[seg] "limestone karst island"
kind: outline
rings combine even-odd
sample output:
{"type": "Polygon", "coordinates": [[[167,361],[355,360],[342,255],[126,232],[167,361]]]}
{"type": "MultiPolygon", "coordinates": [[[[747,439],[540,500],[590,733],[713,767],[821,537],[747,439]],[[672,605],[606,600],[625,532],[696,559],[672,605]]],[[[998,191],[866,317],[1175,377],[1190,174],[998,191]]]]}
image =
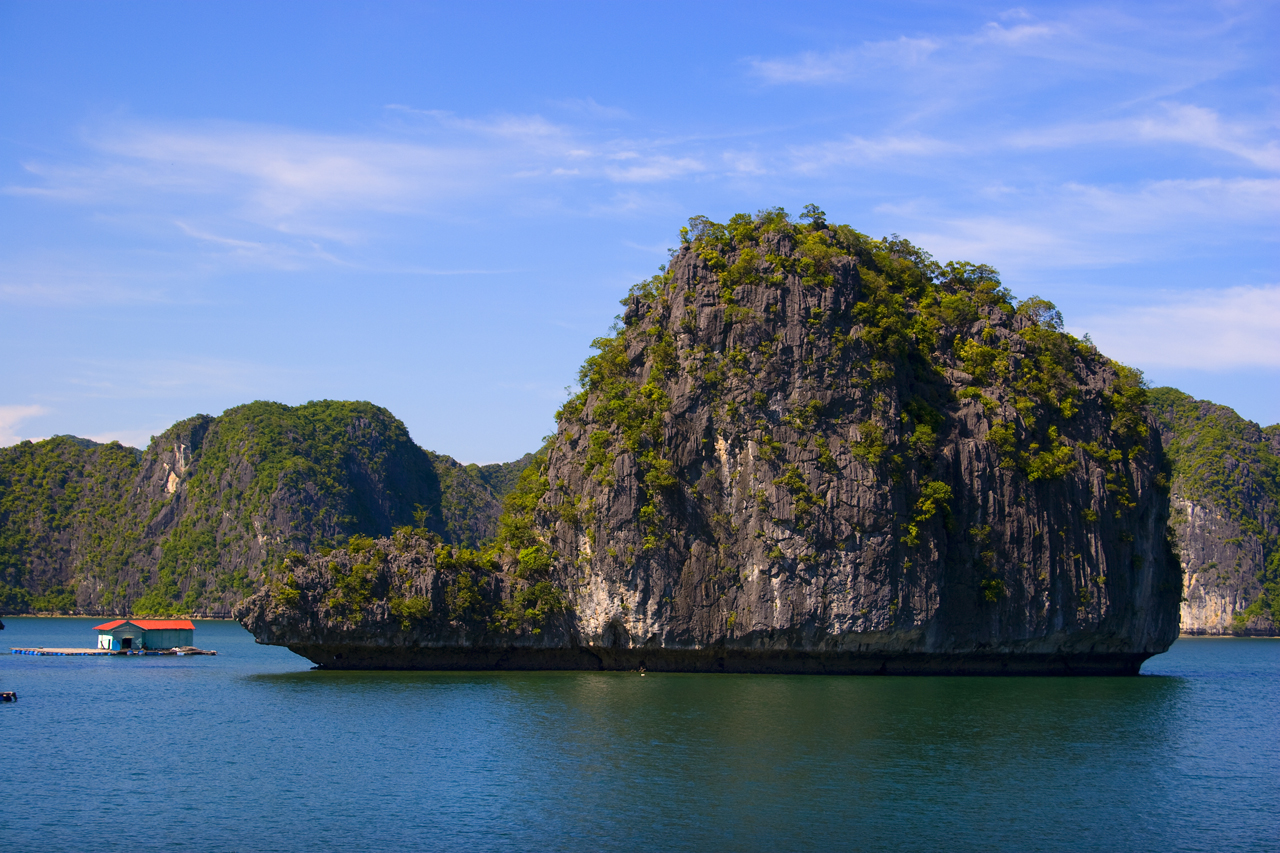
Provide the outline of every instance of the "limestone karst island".
{"type": "Polygon", "coordinates": [[[142,451],[65,436],[0,449],[0,607],[4,613],[74,613],[110,616],[236,616],[261,642],[286,646],[325,668],[544,668],[849,673],[1131,674],[1182,633],[1275,635],[1280,616],[1280,427],[1261,428],[1226,409],[1167,388],[1149,389],[1140,375],[1064,331],[1060,312],[1042,298],[1017,299],[986,265],[938,262],[903,239],[872,240],[811,208],[798,221],[775,209],[718,223],[695,217],[667,267],[626,294],[624,313],[580,370],[581,392],[560,408],[556,432],[538,452],[503,465],[467,466],[417,447],[392,413],[367,403],[323,401],[294,408],[261,401],[178,423],[142,451]]]}

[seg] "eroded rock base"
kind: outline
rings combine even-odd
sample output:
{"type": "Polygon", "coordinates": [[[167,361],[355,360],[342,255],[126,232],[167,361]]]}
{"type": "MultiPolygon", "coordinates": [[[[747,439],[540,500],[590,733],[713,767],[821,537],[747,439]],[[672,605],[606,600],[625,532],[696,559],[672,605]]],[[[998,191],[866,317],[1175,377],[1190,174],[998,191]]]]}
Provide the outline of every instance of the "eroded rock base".
{"type": "Polygon", "coordinates": [[[543,649],[520,647],[483,649],[410,648],[315,645],[289,645],[289,649],[325,669],[485,671],[490,670],[549,670],[694,672],[860,675],[1008,675],[1031,676],[1135,676],[1150,653],[1053,654],[998,654],[958,653],[952,654],[759,651],[726,649],[692,650],[650,649],[618,649],[598,647],[543,649]]]}

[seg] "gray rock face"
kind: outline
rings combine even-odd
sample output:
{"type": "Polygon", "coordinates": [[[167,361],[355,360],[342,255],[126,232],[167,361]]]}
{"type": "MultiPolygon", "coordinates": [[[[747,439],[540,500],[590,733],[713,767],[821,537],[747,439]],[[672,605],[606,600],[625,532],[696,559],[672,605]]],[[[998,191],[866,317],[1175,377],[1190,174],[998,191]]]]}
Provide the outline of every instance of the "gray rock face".
{"type": "Polygon", "coordinates": [[[724,227],[702,223],[665,274],[633,290],[621,328],[583,368],[584,392],[563,409],[527,528],[506,544],[493,571],[478,573],[493,608],[518,592],[519,563],[534,547],[552,556],[547,578],[561,591],[565,608],[533,630],[486,623],[464,631],[445,603],[440,572],[426,555],[414,564],[389,540],[383,560],[388,587],[352,618],[324,608],[340,576],[316,566],[296,576],[302,591],[265,590],[243,610],[244,624],[264,642],[282,643],[326,666],[574,666],[701,670],[868,672],[1131,672],[1177,637],[1181,575],[1168,543],[1168,496],[1160,443],[1135,376],[1060,331],[1060,318],[1048,303],[1031,299],[1015,312],[991,270],[964,264],[943,269],[905,242],[873,242],[847,228],[781,225],[766,219],[724,227]],[[390,600],[407,596],[407,583],[417,584],[425,616],[392,624],[390,600]]]}
{"type": "Polygon", "coordinates": [[[1235,616],[1242,613],[1262,595],[1262,585],[1258,577],[1264,564],[1262,545],[1256,537],[1245,532],[1239,523],[1212,503],[1195,501],[1176,494],[1173,499],[1174,524],[1178,537],[1178,548],[1184,569],[1184,596],[1181,608],[1181,631],[1190,635],[1217,635],[1246,634],[1266,636],[1274,635],[1276,629],[1268,614],[1260,614],[1237,625],[1235,616]]]}
{"type": "Polygon", "coordinates": [[[1194,399],[1169,387],[1151,392],[1165,447],[1173,462],[1172,499],[1174,528],[1185,577],[1180,628],[1186,634],[1280,636],[1280,520],[1280,427],[1261,428],[1226,407],[1194,399]]]}

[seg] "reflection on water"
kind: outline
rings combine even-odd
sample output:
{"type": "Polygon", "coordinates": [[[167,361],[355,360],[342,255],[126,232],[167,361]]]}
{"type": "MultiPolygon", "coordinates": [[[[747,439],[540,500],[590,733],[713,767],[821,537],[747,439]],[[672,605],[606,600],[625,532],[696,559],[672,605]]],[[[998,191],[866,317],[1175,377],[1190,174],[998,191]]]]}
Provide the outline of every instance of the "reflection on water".
{"type": "MultiPolygon", "coordinates": [[[[1280,642],[1182,640],[1137,678],[903,678],[607,673],[374,673],[309,671],[307,662],[283,650],[258,646],[232,623],[200,623],[197,643],[220,650],[218,658],[53,659],[7,656],[0,671],[6,689],[18,689],[23,698],[0,717],[10,735],[0,751],[10,790],[27,792],[0,812],[0,835],[18,845],[67,848],[350,849],[518,848],[522,849],[1263,850],[1280,836],[1279,752],[1280,642]],[[60,797],[56,813],[41,797],[60,797]]],[[[2,639],[19,646],[18,634],[81,630],[72,620],[13,620],[2,639]]]]}

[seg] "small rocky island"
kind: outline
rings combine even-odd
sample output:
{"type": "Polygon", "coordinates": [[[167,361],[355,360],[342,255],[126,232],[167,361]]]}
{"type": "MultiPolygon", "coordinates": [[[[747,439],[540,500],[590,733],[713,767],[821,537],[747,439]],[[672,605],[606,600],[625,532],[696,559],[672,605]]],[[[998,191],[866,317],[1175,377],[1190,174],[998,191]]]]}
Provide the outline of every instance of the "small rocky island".
{"type": "Polygon", "coordinates": [[[798,223],[776,208],[722,223],[692,219],[668,268],[632,289],[620,323],[581,368],[581,392],[558,412],[558,429],[507,496],[495,539],[474,549],[451,545],[427,527],[402,527],[386,538],[355,537],[338,550],[291,555],[236,613],[259,642],[282,645],[328,668],[517,669],[545,668],[838,673],[1131,674],[1178,636],[1181,568],[1169,541],[1169,470],[1140,376],[1063,331],[1061,315],[1044,299],[1014,300],[991,267],[939,262],[903,239],[873,240],[847,226],[833,226],[812,206],[798,223]]]}

